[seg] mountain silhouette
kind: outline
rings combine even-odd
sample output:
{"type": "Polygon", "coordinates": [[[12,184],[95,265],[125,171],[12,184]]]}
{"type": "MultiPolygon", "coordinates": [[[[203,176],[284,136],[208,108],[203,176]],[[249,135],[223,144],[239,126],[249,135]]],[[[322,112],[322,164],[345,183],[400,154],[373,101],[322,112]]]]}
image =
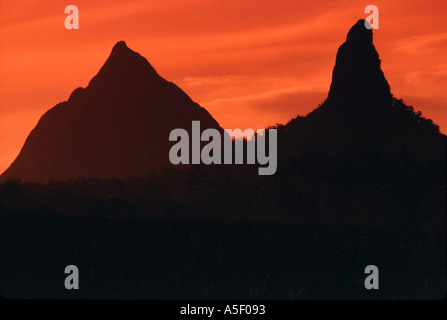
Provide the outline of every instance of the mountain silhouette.
{"type": "Polygon", "coordinates": [[[316,109],[304,117],[298,116],[285,125],[278,126],[280,139],[279,149],[284,157],[297,156],[309,151],[327,154],[335,154],[354,149],[370,148],[389,155],[411,152],[418,161],[427,161],[437,158],[442,158],[445,154],[445,136],[439,132],[439,127],[429,119],[424,118],[420,112],[416,112],[401,100],[397,99],[391,94],[390,87],[381,69],[381,62],[374,46],[372,30],[365,27],[365,20],[359,20],[349,31],[345,42],[339,47],[333,72],[332,81],[327,99],[316,109]]]}
{"type": "MultiPolygon", "coordinates": [[[[86,88],[78,88],[70,96],[68,101],[60,103],[45,113],[27,139],[19,155],[8,169],[0,176],[0,180],[15,179],[36,182],[46,182],[50,180],[67,180],[82,177],[109,177],[122,178],[143,176],[151,170],[169,166],[169,148],[174,144],[168,141],[169,133],[176,128],[183,128],[190,132],[193,119],[201,122],[201,131],[210,127],[224,131],[205,109],[196,104],[176,85],[161,78],[145,58],[128,48],[124,41],[120,41],[114,47],[108,59],[86,88]]],[[[445,136],[439,132],[439,127],[414,109],[392,95],[389,85],[381,69],[381,62],[374,46],[372,30],[365,27],[365,20],[359,20],[348,32],[346,40],[338,50],[329,93],[325,102],[305,117],[298,116],[285,125],[277,125],[279,161],[285,161],[309,152],[332,155],[365,148],[389,155],[411,154],[419,161],[424,162],[445,157],[445,136]]]]}
{"type": "Polygon", "coordinates": [[[207,111],[189,98],[180,88],[159,76],[155,70],[144,57],[128,48],[124,41],[119,41],[114,47],[109,57],[98,73],[90,82],[87,87],[75,89],[67,101],[58,104],[43,115],[28,137],[20,153],[13,163],[1,176],[1,180],[20,178],[24,181],[39,182],[74,179],[81,177],[113,177],[122,178],[136,176],[142,176],[152,169],[157,169],[169,165],[169,148],[173,143],[169,142],[169,133],[176,128],[183,128],[190,133],[192,120],[200,121],[202,130],[209,128],[223,130],[207,111]]]}
{"type": "Polygon", "coordinates": [[[438,299],[445,295],[446,280],[445,273],[445,138],[435,124],[393,96],[380,66],[380,60],[372,41],[372,33],[361,20],[352,27],[337,54],[330,91],[325,102],[305,117],[298,116],[285,125],[278,125],[278,169],[274,175],[258,175],[258,165],[215,166],[193,165],[184,170],[152,170],[168,165],[169,131],[178,127],[190,131],[192,119],[201,121],[201,128],[221,128],[214,119],[175,85],[161,78],[146,60],[121,42],[116,44],[108,60],[86,88],[77,88],[67,100],[48,111],[33,130],[16,160],[0,179],[14,179],[0,184],[0,214],[1,256],[7,257],[0,264],[2,295],[9,298],[80,299],[285,299],[438,299]],[[386,290],[369,291],[352,276],[371,263],[384,267],[387,279],[386,290]],[[60,268],[68,262],[83,266],[83,282],[88,290],[64,290],[60,268]],[[14,178],[30,181],[64,180],[44,184],[22,183],[14,178]],[[73,180],[81,175],[90,178],[73,180]]]}

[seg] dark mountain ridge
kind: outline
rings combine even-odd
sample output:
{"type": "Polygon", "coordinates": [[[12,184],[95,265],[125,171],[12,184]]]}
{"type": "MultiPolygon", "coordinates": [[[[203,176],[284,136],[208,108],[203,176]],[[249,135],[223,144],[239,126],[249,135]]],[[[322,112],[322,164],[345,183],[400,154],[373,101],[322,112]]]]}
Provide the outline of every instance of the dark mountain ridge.
{"type": "Polygon", "coordinates": [[[389,155],[411,152],[419,161],[429,161],[433,159],[439,159],[445,157],[445,136],[439,132],[439,127],[429,119],[424,118],[420,112],[415,112],[413,108],[408,106],[401,100],[397,99],[391,94],[390,87],[380,67],[381,63],[379,56],[373,44],[372,30],[366,29],[364,20],[359,20],[350,30],[347,36],[346,42],[341,45],[338,51],[328,98],[316,109],[304,117],[298,116],[287,124],[278,126],[280,139],[279,149],[283,151],[283,157],[295,156],[311,151],[326,154],[334,154],[353,149],[371,148],[389,155]]]}
{"type": "MultiPolygon", "coordinates": [[[[1,182],[11,178],[34,182],[76,179],[82,177],[117,178],[142,177],[151,170],[170,166],[168,155],[172,144],[168,140],[169,133],[176,128],[183,128],[191,132],[191,122],[198,119],[201,123],[201,129],[212,128],[223,130],[205,109],[196,104],[176,85],[161,78],[146,59],[126,46],[125,42],[119,41],[114,47],[108,59],[86,88],[77,88],[67,101],[59,104],[45,113],[27,139],[18,157],[0,178],[1,182]]],[[[338,50],[329,93],[325,102],[305,117],[298,116],[287,124],[278,126],[278,148],[280,165],[309,152],[331,155],[366,149],[392,156],[408,154],[423,162],[445,158],[445,136],[439,132],[439,127],[393,96],[388,83],[381,69],[379,56],[374,46],[372,30],[366,29],[364,20],[359,20],[348,32],[346,40],[338,50]]]]}
{"type": "Polygon", "coordinates": [[[46,182],[50,180],[66,180],[84,177],[112,177],[123,178],[135,176],[143,176],[151,170],[169,166],[169,133],[176,128],[183,128],[190,133],[192,120],[201,121],[201,129],[212,128],[223,130],[207,111],[194,102],[176,85],[161,78],[145,58],[128,48],[124,41],[120,41],[114,47],[107,61],[86,88],[78,88],[70,96],[68,101],[60,103],[44,114],[27,139],[20,153],[13,163],[1,176],[1,180],[18,178],[29,182],[46,182]]]}

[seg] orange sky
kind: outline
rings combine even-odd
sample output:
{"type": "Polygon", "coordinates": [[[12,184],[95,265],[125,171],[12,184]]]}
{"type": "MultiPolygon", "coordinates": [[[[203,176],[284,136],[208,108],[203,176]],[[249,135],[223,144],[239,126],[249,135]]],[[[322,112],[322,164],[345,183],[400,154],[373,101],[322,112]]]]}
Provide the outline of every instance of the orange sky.
{"type": "Polygon", "coordinates": [[[305,115],[326,98],[337,49],[344,41],[348,30],[358,19],[365,18],[364,9],[369,3],[378,6],[380,13],[380,29],[374,31],[374,42],[382,60],[382,67],[396,97],[402,98],[440,125],[442,132],[447,133],[447,115],[443,111],[447,106],[447,97],[444,93],[447,86],[447,25],[442,17],[447,10],[447,2],[435,0],[380,1],[260,0],[128,0],[124,1],[110,0],[54,1],[32,0],[0,0],[0,172],[4,171],[18,154],[27,136],[43,113],[61,101],[67,100],[71,92],[79,86],[86,86],[105,61],[115,43],[124,39],[129,47],[145,56],[160,75],[181,87],[190,97],[208,110],[224,128],[263,128],[276,123],[284,123],[297,114],[305,115]],[[80,30],[65,30],[65,6],[71,4],[78,6],[80,13],[80,30]]]}

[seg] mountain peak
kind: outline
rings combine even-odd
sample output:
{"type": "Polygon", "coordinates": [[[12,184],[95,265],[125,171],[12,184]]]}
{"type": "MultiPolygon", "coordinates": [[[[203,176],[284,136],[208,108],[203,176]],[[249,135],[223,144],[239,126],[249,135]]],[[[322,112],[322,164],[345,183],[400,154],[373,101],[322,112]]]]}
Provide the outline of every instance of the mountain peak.
{"type": "Polygon", "coordinates": [[[117,50],[130,50],[127,45],[125,41],[123,40],[119,41],[114,45],[114,46],[112,50],[112,51],[117,50]]]}
{"type": "Polygon", "coordinates": [[[375,150],[388,156],[400,156],[410,151],[418,161],[429,161],[433,159],[442,159],[445,155],[445,137],[439,133],[439,128],[430,120],[424,118],[411,107],[406,106],[404,102],[393,97],[388,83],[381,69],[381,61],[373,43],[373,31],[365,26],[365,20],[359,20],[350,28],[345,41],[338,49],[329,94],[325,102],[305,117],[297,117],[284,126],[283,140],[278,147],[284,154],[278,157],[285,157],[289,154],[295,157],[310,151],[318,153],[336,155],[357,150],[375,150]]]}
{"type": "Polygon", "coordinates": [[[160,80],[161,78],[156,71],[145,58],[128,47],[125,41],[119,41],[114,46],[108,58],[98,73],[90,82],[89,87],[105,87],[112,91],[116,89],[131,87],[137,83],[146,83],[160,80]]]}
{"type": "Polygon", "coordinates": [[[368,22],[365,20],[361,19],[357,21],[357,23],[352,26],[347,35],[346,42],[353,44],[367,44],[372,45],[373,43],[372,30],[370,27],[370,29],[366,28],[366,25],[370,26],[368,22]]]}
{"type": "Polygon", "coordinates": [[[328,98],[330,100],[344,100],[348,99],[353,100],[359,100],[390,101],[391,97],[390,87],[381,69],[381,62],[373,43],[373,34],[372,29],[365,28],[368,23],[364,20],[358,20],[351,28],[348,33],[346,38],[346,42],[340,46],[337,53],[336,62],[333,72],[332,82],[328,98]]]}
{"type": "Polygon", "coordinates": [[[143,177],[152,170],[171,166],[169,151],[172,144],[168,139],[172,130],[179,128],[191,132],[191,121],[199,121],[203,130],[211,128],[224,132],[215,119],[203,108],[194,102],[187,94],[174,84],[161,77],[143,56],[127,47],[125,41],[119,41],[113,48],[108,58],[98,73],[90,82],[87,88],[79,88],[73,91],[68,101],[60,103],[45,113],[27,139],[20,153],[13,163],[0,177],[0,181],[19,178],[24,181],[45,182],[49,180],[62,180],[77,179],[81,177],[115,177],[119,178],[136,177],[143,177]]]}
{"type": "Polygon", "coordinates": [[[122,41],[118,41],[113,47],[109,58],[117,56],[121,58],[125,58],[126,56],[131,57],[136,57],[140,56],[141,57],[140,55],[128,47],[125,41],[121,40],[122,41]]]}

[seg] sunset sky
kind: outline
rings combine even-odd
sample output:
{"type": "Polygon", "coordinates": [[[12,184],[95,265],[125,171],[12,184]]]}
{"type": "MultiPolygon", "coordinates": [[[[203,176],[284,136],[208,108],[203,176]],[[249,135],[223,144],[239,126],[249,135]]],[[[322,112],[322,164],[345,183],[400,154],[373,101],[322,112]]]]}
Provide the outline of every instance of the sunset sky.
{"type": "Polygon", "coordinates": [[[41,115],[59,102],[67,100],[71,92],[78,87],[85,87],[106,60],[114,44],[124,39],[129,47],[145,56],[162,77],[175,83],[204,108],[225,128],[262,128],[279,123],[285,123],[297,114],[305,115],[326,98],[338,47],[344,42],[348,30],[358,19],[365,18],[364,7],[375,4],[380,11],[379,30],[374,30],[374,42],[382,61],[382,68],[395,96],[401,98],[438,124],[443,133],[447,133],[447,94],[447,25],[443,16],[447,10],[447,2],[420,0],[394,1],[244,0],[196,0],[104,1],[90,0],[80,1],[0,0],[0,173],[4,171],[18,154],[27,136],[37,123],[41,115]],[[67,30],[64,25],[66,5],[77,5],[80,13],[80,30],[67,30]]]}

